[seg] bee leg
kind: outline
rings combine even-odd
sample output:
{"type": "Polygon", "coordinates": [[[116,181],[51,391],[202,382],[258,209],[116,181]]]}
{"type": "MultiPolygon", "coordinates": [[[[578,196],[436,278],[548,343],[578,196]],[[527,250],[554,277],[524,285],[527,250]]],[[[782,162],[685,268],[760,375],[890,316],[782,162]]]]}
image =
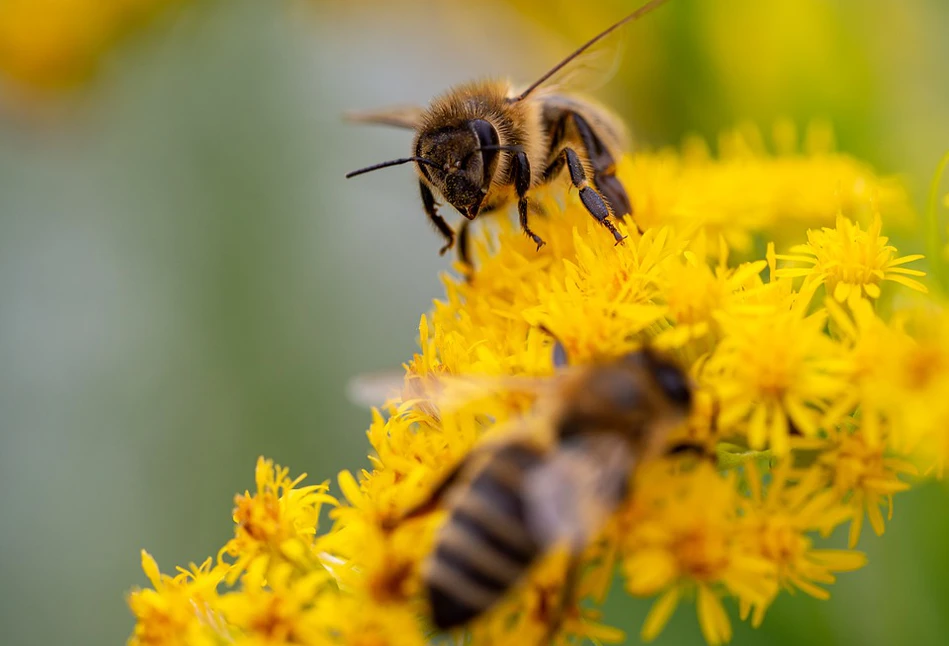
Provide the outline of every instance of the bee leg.
{"type": "Polygon", "coordinates": [[[545,179],[553,178],[566,163],[572,184],[578,189],[582,203],[591,215],[611,232],[618,245],[625,237],[615,227],[609,219],[611,213],[609,205],[604,198],[589,182],[584,169],[576,152],[572,148],[564,147],[545,171],[545,179]]]}
{"type": "Polygon", "coordinates": [[[706,452],[706,447],[700,443],[687,441],[682,441],[671,445],[667,448],[666,453],[668,455],[676,455],[685,453],[689,453],[697,455],[704,455],[706,452]]]}
{"type": "Polygon", "coordinates": [[[457,242],[458,246],[458,259],[467,267],[472,268],[473,264],[471,261],[469,228],[470,220],[463,220],[459,226],[457,242]]]}
{"type": "Polygon", "coordinates": [[[513,170],[515,190],[518,198],[518,208],[520,225],[527,236],[533,240],[537,246],[537,251],[547,243],[537,235],[529,228],[528,219],[529,202],[527,195],[531,182],[531,172],[530,163],[525,152],[520,152],[515,155],[513,162],[513,170]]]}
{"type": "Polygon", "coordinates": [[[453,246],[455,238],[454,232],[445,220],[438,214],[436,202],[431,190],[424,182],[420,182],[420,188],[423,206],[429,218],[439,232],[446,240],[446,244],[440,249],[439,254],[443,255],[453,246]]]}
{"type": "Polygon", "coordinates": [[[549,215],[546,209],[541,203],[536,200],[532,200],[529,204],[529,211],[533,214],[546,219],[549,215]]]}
{"type": "MultiPolygon", "coordinates": [[[[614,217],[621,218],[632,213],[632,207],[627,193],[621,182],[615,177],[615,160],[610,152],[584,117],[575,112],[569,113],[583,149],[593,171],[593,184],[605,198],[610,206],[614,217]]],[[[642,229],[637,225],[637,229],[642,233],[642,229]]]]}
{"type": "Polygon", "coordinates": [[[706,445],[699,442],[684,440],[673,444],[667,447],[665,451],[666,456],[673,456],[689,454],[700,460],[711,460],[714,464],[716,461],[716,456],[706,445]]]}
{"type": "Polygon", "coordinates": [[[424,499],[395,518],[383,519],[383,529],[389,530],[393,529],[400,523],[420,517],[435,511],[439,506],[444,496],[457,481],[465,461],[454,467],[424,499]]]}
{"type": "Polygon", "coordinates": [[[565,620],[568,613],[577,602],[577,592],[579,580],[581,560],[579,555],[570,555],[570,560],[565,571],[563,589],[559,602],[551,615],[544,637],[540,644],[546,646],[553,643],[565,620]]]}

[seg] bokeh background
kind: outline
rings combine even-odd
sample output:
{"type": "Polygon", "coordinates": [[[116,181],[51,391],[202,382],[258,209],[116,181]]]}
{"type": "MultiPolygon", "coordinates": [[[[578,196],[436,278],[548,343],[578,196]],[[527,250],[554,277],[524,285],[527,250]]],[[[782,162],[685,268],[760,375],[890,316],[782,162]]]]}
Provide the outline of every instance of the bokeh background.
{"type": "MultiPolygon", "coordinates": [[[[367,414],[346,402],[345,382],[358,373],[397,365],[414,351],[419,316],[440,292],[438,273],[449,268],[420,209],[411,169],[404,167],[346,183],[346,170],[408,153],[409,133],[341,124],[344,109],[424,101],[453,83],[488,74],[529,81],[594,32],[639,4],[623,0],[584,3],[556,0],[403,1],[167,0],[0,0],[0,642],[7,644],[117,644],[133,626],[123,596],[132,585],[143,584],[138,551],[145,546],[165,569],[213,554],[229,536],[232,496],[253,484],[253,461],[262,453],[320,480],[365,465],[367,414]]],[[[689,132],[710,136],[747,118],[767,128],[778,118],[827,119],[835,125],[839,147],[904,178],[920,210],[937,160],[949,147],[949,4],[942,0],[677,0],[630,29],[623,65],[601,96],[627,116],[642,146],[675,145],[689,132]]],[[[931,483],[897,499],[896,516],[882,540],[865,531],[861,544],[872,562],[863,572],[843,575],[828,602],[783,595],[758,631],[739,625],[735,644],[945,644],[949,628],[949,489],[931,483]]],[[[635,637],[648,606],[615,594],[607,618],[635,637]]],[[[700,644],[694,610],[686,604],[657,643],[700,644]]],[[[925,241],[912,231],[900,234],[904,253],[922,251],[925,241]]]]}

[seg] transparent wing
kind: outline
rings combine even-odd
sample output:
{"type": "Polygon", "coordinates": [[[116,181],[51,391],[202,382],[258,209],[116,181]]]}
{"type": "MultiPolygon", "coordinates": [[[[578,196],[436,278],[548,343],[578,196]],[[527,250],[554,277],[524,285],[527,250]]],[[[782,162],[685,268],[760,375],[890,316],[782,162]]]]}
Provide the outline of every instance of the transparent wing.
{"type": "Polygon", "coordinates": [[[634,458],[627,442],[618,434],[596,434],[570,444],[561,444],[541,466],[532,470],[526,477],[524,485],[525,510],[528,526],[535,540],[546,548],[564,544],[575,554],[582,551],[605,524],[625,495],[634,458]]]}
{"type": "Polygon", "coordinates": [[[347,387],[347,395],[353,403],[368,407],[377,407],[392,403],[418,403],[435,407],[444,412],[455,410],[476,400],[512,392],[540,395],[549,393],[557,377],[528,377],[512,376],[419,374],[404,370],[393,370],[361,375],[351,379],[347,387]]]}
{"type": "MultiPolygon", "coordinates": [[[[627,29],[620,29],[612,33],[597,43],[539,84],[531,89],[530,94],[591,93],[603,87],[615,77],[620,68],[629,38],[627,29]]],[[[515,91],[521,93],[525,88],[520,88],[515,91]]]]}
{"type": "Polygon", "coordinates": [[[349,380],[346,390],[347,398],[353,403],[367,408],[383,406],[391,402],[401,400],[405,383],[405,371],[391,370],[378,372],[361,374],[349,380]]]}
{"type": "Polygon", "coordinates": [[[356,123],[365,123],[392,126],[409,129],[416,129],[420,124],[424,109],[418,106],[404,105],[406,106],[392,106],[378,109],[361,111],[349,111],[344,114],[344,118],[348,121],[356,123]]]}
{"type": "MultiPolygon", "coordinates": [[[[621,52],[628,24],[654,11],[669,0],[650,0],[633,12],[613,24],[589,40],[559,62],[518,95],[511,98],[516,102],[543,88],[550,93],[555,88],[562,88],[566,85],[580,83],[575,74],[592,77],[594,83],[605,75],[608,81],[610,70],[615,68],[620,58],[617,54],[617,48],[621,52]],[[601,60],[598,51],[613,52],[601,60]],[[610,61],[606,65],[602,61],[610,61]]],[[[569,88],[576,91],[585,89],[576,86],[569,88]]]]}

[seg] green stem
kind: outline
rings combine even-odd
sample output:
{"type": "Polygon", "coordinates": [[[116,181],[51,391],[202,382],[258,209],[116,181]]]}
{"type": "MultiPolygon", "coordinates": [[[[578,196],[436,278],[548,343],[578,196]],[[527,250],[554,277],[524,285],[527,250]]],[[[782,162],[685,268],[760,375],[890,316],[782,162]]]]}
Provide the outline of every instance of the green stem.
{"type": "Polygon", "coordinates": [[[946,266],[942,256],[941,242],[942,236],[938,214],[938,204],[939,190],[943,174],[949,164],[949,151],[947,151],[941,159],[931,182],[926,215],[927,221],[927,246],[929,259],[933,277],[938,286],[945,290],[946,285],[944,273],[946,266]]]}

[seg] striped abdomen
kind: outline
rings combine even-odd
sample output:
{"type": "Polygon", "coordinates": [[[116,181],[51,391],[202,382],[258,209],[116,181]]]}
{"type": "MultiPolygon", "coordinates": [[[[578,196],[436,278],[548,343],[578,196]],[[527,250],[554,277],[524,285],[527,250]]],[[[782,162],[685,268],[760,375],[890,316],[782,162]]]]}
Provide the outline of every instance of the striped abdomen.
{"type": "Polygon", "coordinates": [[[454,500],[446,523],[438,535],[434,552],[429,561],[425,579],[431,605],[433,622],[441,630],[466,623],[486,610],[517,582],[538,554],[539,548],[527,529],[521,485],[525,472],[540,463],[541,456],[527,447],[513,445],[499,449],[467,486],[462,487],[454,500]]]}

